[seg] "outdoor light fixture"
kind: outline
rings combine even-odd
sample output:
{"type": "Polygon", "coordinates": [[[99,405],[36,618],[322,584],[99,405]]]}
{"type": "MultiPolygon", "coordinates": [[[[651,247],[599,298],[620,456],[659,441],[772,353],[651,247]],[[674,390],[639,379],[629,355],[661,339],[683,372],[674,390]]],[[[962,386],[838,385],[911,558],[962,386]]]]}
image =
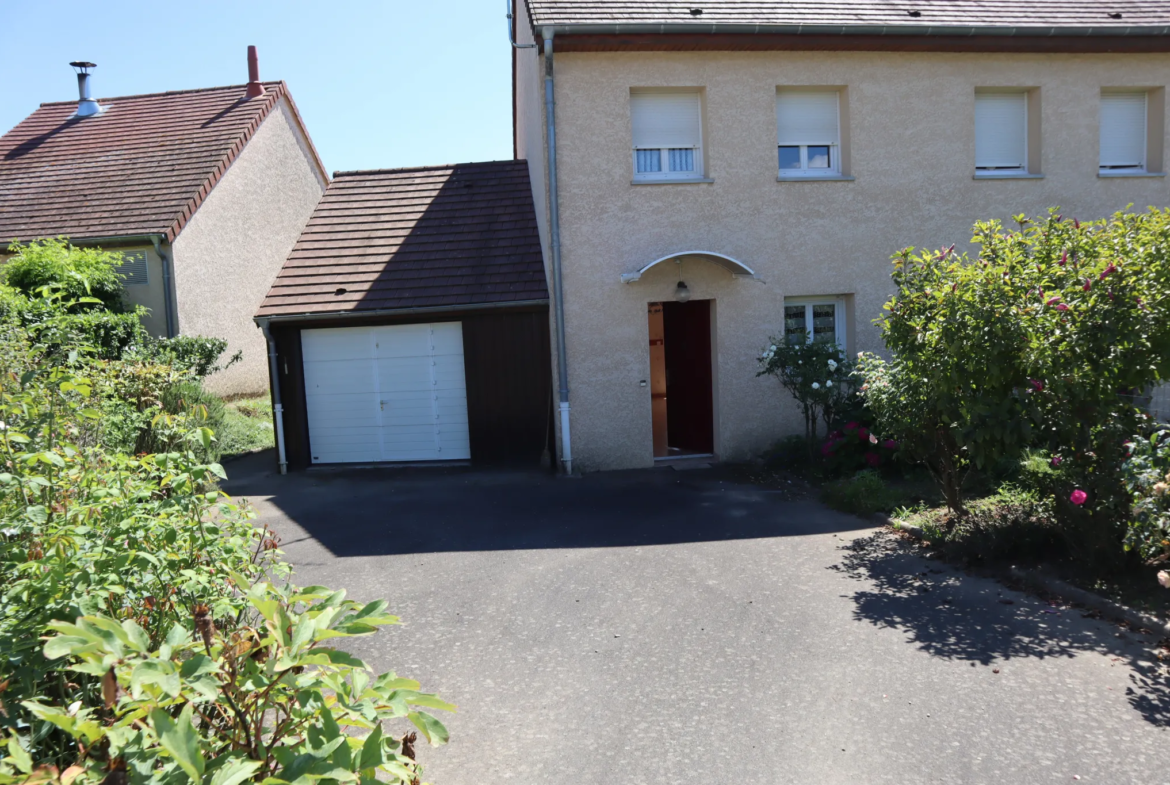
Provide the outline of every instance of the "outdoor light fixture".
{"type": "Polygon", "coordinates": [[[684,281],[680,280],[677,285],[674,293],[675,299],[679,302],[687,302],[691,297],[691,292],[690,290],[684,281]]]}

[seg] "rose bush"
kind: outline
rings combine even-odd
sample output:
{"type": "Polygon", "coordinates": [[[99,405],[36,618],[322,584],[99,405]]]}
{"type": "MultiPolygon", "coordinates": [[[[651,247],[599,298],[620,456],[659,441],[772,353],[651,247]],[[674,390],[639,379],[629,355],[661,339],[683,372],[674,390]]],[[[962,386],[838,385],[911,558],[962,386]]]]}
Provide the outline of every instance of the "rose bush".
{"type": "Polygon", "coordinates": [[[836,343],[803,340],[795,343],[773,338],[771,345],[760,355],[758,376],[774,376],[800,405],[805,427],[805,434],[810,450],[817,439],[818,422],[823,422],[827,430],[848,403],[852,394],[852,364],[844,358],[841,348],[836,343]]]}

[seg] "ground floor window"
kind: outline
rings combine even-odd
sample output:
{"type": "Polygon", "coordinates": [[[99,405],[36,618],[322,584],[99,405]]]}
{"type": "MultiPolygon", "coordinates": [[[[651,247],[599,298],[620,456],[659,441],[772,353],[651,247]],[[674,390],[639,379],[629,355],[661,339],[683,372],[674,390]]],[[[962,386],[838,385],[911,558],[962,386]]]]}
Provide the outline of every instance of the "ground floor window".
{"type": "Polygon", "coordinates": [[[785,339],[791,346],[803,342],[836,343],[844,349],[846,339],[844,297],[828,297],[826,298],[785,298],[784,325],[785,339]]]}

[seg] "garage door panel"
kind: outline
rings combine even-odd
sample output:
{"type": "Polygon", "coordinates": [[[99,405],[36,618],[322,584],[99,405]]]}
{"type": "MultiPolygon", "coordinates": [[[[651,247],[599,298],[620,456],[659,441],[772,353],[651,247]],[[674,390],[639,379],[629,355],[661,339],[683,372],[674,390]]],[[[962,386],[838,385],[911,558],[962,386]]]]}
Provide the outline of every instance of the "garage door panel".
{"type": "Polygon", "coordinates": [[[356,328],[333,328],[301,331],[311,449],[314,462],[347,462],[457,460],[470,458],[461,322],[427,325],[397,325],[356,328]]]}
{"type": "Polygon", "coordinates": [[[333,362],[373,357],[373,344],[370,338],[369,328],[332,328],[307,330],[301,332],[302,349],[304,357],[333,362]]]}

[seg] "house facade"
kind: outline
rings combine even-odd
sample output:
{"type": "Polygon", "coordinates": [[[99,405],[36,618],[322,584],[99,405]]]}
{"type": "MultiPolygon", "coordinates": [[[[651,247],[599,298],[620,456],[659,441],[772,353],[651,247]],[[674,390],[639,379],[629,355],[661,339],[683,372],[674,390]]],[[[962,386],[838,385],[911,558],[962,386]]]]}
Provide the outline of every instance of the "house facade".
{"type": "Polygon", "coordinates": [[[226,358],[241,351],[242,361],[206,380],[208,387],[223,396],[260,393],[268,387],[266,344],[251,318],[328,184],[328,177],[284,82],[260,82],[255,57],[251,52],[249,83],[235,86],[89,100],[93,113],[78,110],[88,103],[88,80],[82,80],[82,101],[46,103],[0,139],[0,240],[4,244],[64,236],[76,245],[95,246],[124,253],[127,303],[148,308],[143,324],[153,336],[202,335],[226,339],[226,358]]]}
{"type": "Polygon", "coordinates": [[[773,379],[756,377],[760,352],[775,340],[835,340],[850,354],[883,349],[874,321],[892,293],[889,257],[905,246],[970,248],[971,226],[976,220],[1040,214],[1056,206],[1067,216],[1098,219],[1123,208],[1170,204],[1170,187],[1164,175],[1167,140],[1165,89],[1170,79],[1170,10],[1136,2],[1070,8],[1066,3],[1032,2],[991,9],[976,2],[931,2],[902,7],[872,3],[751,3],[711,0],[695,8],[659,2],[592,3],[581,0],[518,0],[514,8],[515,155],[527,160],[550,281],[559,254],[565,349],[557,384],[569,416],[557,418],[558,445],[578,471],[652,466],[656,460],[692,456],[744,459],[798,428],[797,413],[773,379]]]}

